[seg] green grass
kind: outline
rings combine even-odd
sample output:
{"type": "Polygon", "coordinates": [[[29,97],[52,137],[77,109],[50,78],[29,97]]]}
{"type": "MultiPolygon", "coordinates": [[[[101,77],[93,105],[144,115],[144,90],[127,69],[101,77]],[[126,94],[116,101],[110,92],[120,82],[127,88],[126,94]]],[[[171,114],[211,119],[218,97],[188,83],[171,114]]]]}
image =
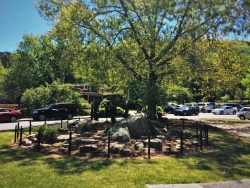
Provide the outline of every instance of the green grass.
{"type": "Polygon", "coordinates": [[[250,120],[246,120],[234,119],[218,118],[200,118],[200,120],[209,121],[216,121],[227,122],[238,123],[242,123],[242,124],[246,123],[250,123],[250,120]]]}
{"type": "Polygon", "coordinates": [[[0,187],[79,187],[145,187],[146,184],[169,183],[185,183],[204,182],[221,181],[235,179],[250,178],[250,141],[232,137],[223,133],[216,133],[210,134],[210,144],[209,148],[206,152],[188,156],[173,156],[161,158],[154,158],[150,161],[143,159],[130,159],[108,160],[104,159],[86,160],[82,160],[72,157],[67,157],[58,159],[52,158],[44,154],[33,152],[27,152],[19,150],[15,150],[10,147],[13,137],[13,132],[0,132],[0,187]]]}

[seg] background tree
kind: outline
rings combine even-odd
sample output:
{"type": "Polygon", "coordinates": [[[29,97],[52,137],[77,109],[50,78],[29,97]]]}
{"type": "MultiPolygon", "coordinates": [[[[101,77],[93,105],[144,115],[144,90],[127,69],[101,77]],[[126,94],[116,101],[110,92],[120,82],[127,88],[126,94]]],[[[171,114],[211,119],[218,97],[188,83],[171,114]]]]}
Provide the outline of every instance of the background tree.
{"type": "Polygon", "coordinates": [[[168,72],[167,66],[176,56],[181,55],[190,47],[187,43],[183,42],[188,39],[194,41],[199,39],[206,35],[210,36],[216,33],[221,33],[231,31],[239,31],[246,26],[245,21],[249,16],[246,12],[245,1],[241,0],[236,1],[232,0],[200,1],[183,0],[179,1],[171,0],[166,1],[158,0],[145,1],[143,0],[131,0],[127,1],[123,0],[102,1],[96,0],[90,1],[62,1],[42,0],[38,6],[42,14],[51,19],[57,17],[59,21],[60,25],[64,25],[65,19],[62,19],[63,15],[67,13],[70,19],[70,23],[73,23],[81,33],[84,38],[83,43],[87,44],[94,41],[104,47],[106,46],[119,62],[122,65],[138,80],[144,80],[147,86],[147,99],[149,118],[154,118],[156,113],[156,106],[158,99],[159,82],[168,72]],[[127,52],[129,58],[125,58],[123,53],[116,49],[120,45],[129,41],[128,46],[135,45],[138,50],[136,60],[133,55],[127,52]],[[144,67],[144,71],[139,71],[134,67],[144,67]],[[194,37],[191,37],[194,31],[198,34],[194,37]],[[62,15],[60,10],[64,10],[62,15]]]}

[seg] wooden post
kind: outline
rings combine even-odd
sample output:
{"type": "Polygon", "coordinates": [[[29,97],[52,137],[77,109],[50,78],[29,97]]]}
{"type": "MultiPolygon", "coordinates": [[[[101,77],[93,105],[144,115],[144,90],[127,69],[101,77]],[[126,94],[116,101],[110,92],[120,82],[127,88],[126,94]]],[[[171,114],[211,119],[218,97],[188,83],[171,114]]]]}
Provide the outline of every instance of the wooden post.
{"type": "Polygon", "coordinates": [[[198,139],[198,129],[199,123],[200,122],[196,121],[196,136],[198,139]]]}
{"type": "Polygon", "coordinates": [[[23,130],[21,125],[20,131],[20,135],[19,146],[23,145],[22,144],[22,136],[23,130]]]}
{"type": "Polygon", "coordinates": [[[69,141],[68,152],[68,156],[72,155],[71,154],[71,150],[72,136],[72,132],[69,128],[69,141]]]}
{"type": "Polygon", "coordinates": [[[208,145],[208,125],[206,125],[206,145],[208,145]]]}
{"type": "Polygon", "coordinates": [[[79,122],[81,118],[80,117],[79,115],[79,122]]]}
{"type": "Polygon", "coordinates": [[[17,133],[17,126],[16,124],[15,128],[14,132],[15,130],[14,137],[14,145],[16,143],[17,133]]]}
{"type": "Polygon", "coordinates": [[[31,119],[29,122],[29,136],[31,133],[31,125],[32,127],[31,123],[31,119]]]}
{"type": "Polygon", "coordinates": [[[200,127],[200,149],[203,150],[202,145],[203,144],[202,141],[203,143],[202,136],[202,127],[200,127]]]}
{"type": "Polygon", "coordinates": [[[40,149],[41,137],[41,129],[38,130],[38,135],[37,146],[37,150],[39,153],[40,149]]]}
{"type": "Polygon", "coordinates": [[[184,131],[185,127],[185,119],[182,119],[182,128],[184,131]]]}
{"type": "Polygon", "coordinates": [[[17,129],[17,138],[19,138],[19,122],[18,120],[17,129]]]}
{"type": "Polygon", "coordinates": [[[47,119],[45,115],[44,125],[45,123],[46,125],[46,119],[47,119]]]}
{"type": "Polygon", "coordinates": [[[150,152],[150,148],[151,142],[150,137],[150,133],[148,133],[148,157],[149,161],[151,157],[150,154],[151,156],[150,152]]]}
{"type": "Polygon", "coordinates": [[[109,130],[108,137],[108,153],[107,157],[109,160],[110,156],[110,146],[111,134],[109,130]]]}
{"type": "Polygon", "coordinates": [[[185,153],[184,152],[183,140],[184,134],[183,129],[181,129],[180,135],[181,145],[181,149],[180,147],[181,151],[181,154],[185,153]]]}
{"type": "Polygon", "coordinates": [[[62,129],[63,120],[61,118],[61,127],[62,129]]]}
{"type": "Polygon", "coordinates": [[[167,127],[167,131],[169,128],[169,119],[167,117],[166,121],[167,127]]]}

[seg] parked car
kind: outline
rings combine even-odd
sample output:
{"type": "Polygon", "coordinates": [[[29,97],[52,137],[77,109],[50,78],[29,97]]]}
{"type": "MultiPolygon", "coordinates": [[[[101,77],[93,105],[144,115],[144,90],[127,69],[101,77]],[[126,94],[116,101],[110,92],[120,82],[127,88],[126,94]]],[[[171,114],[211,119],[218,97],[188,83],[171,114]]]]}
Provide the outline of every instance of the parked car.
{"type": "Polygon", "coordinates": [[[237,115],[241,120],[250,119],[250,107],[243,107],[237,114],[237,115]]]}
{"type": "Polygon", "coordinates": [[[16,110],[7,108],[0,108],[0,122],[16,122],[18,118],[19,119],[20,119],[22,115],[20,110],[16,110]]]}
{"type": "Polygon", "coordinates": [[[212,113],[215,114],[221,114],[219,115],[228,114],[236,114],[238,110],[236,107],[228,106],[219,106],[221,107],[212,110],[212,113]]]}
{"type": "Polygon", "coordinates": [[[201,107],[200,111],[204,112],[208,112],[208,113],[212,112],[213,108],[213,104],[211,103],[203,103],[205,104],[201,107]]]}
{"type": "Polygon", "coordinates": [[[185,104],[188,106],[192,108],[194,108],[195,111],[196,109],[199,113],[200,110],[199,105],[195,103],[190,103],[192,104],[185,104]]]}
{"type": "Polygon", "coordinates": [[[244,107],[240,104],[238,103],[235,103],[231,104],[224,104],[227,106],[231,106],[235,107],[239,110],[243,108],[244,107]]]}
{"type": "Polygon", "coordinates": [[[179,107],[181,107],[179,105],[171,104],[164,107],[164,112],[172,114],[170,113],[174,113],[174,110],[179,107]]]}
{"type": "Polygon", "coordinates": [[[174,115],[185,115],[183,116],[190,115],[197,115],[199,114],[199,110],[196,108],[190,107],[186,105],[181,105],[180,107],[175,109],[174,111],[174,115]]]}
{"type": "Polygon", "coordinates": [[[77,106],[75,104],[67,103],[53,103],[55,104],[50,104],[44,108],[32,110],[31,115],[34,120],[38,120],[43,121],[46,119],[54,118],[55,119],[71,119],[77,114],[78,110],[77,106]]]}

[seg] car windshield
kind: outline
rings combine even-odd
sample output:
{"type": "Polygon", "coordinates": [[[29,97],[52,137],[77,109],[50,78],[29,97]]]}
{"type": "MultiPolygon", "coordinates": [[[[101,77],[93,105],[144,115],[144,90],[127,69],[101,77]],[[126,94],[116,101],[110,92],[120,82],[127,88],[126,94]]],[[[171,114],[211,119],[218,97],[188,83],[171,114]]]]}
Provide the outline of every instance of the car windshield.
{"type": "Polygon", "coordinates": [[[45,107],[42,109],[50,109],[53,105],[54,104],[50,104],[45,107]]]}
{"type": "Polygon", "coordinates": [[[188,106],[181,106],[181,109],[184,110],[188,110],[188,106]]]}
{"type": "Polygon", "coordinates": [[[226,107],[224,106],[219,106],[218,109],[224,109],[226,107]]]}

